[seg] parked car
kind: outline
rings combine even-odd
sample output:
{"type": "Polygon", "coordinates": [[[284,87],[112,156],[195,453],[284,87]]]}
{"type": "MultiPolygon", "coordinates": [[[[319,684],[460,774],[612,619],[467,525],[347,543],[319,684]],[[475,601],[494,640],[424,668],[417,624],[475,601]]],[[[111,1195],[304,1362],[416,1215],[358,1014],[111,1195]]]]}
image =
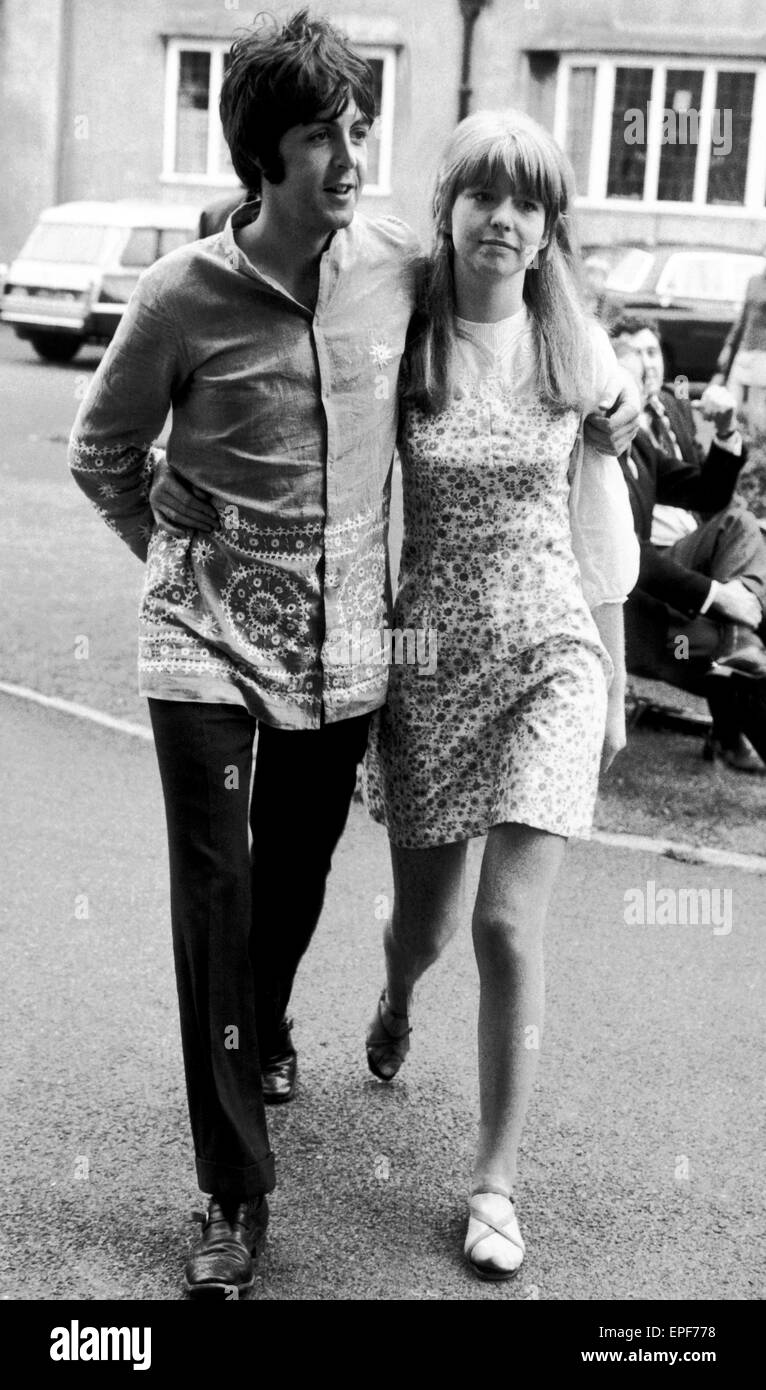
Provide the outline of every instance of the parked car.
{"type": "MultiPolygon", "coordinates": [[[[716,370],[717,359],[727,334],[741,308],[749,279],[764,270],[764,256],[711,246],[667,245],[650,246],[633,244],[620,247],[621,252],[607,270],[600,289],[594,289],[595,311],[606,325],[624,312],[645,311],[657,320],[664,349],[668,380],[683,374],[692,382],[707,382],[716,370]]],[[[590,248],[586,254],[586,276],[589,257],[594,263],[615,253],[613,248],[590,248]]]]}
{"type": "Polygon", "coordinates": [[[70,361],[84,342],[107,344],[111,339],[142,270],[167,253],[196,237],[200,208],[186,205],[123,200],[115,202],[73,202],[45,210],[21,251],[5,272],[0,310],[0,319],[11,325],[18,336],[29,341],[42,358],[59,362],[70,361]]]}

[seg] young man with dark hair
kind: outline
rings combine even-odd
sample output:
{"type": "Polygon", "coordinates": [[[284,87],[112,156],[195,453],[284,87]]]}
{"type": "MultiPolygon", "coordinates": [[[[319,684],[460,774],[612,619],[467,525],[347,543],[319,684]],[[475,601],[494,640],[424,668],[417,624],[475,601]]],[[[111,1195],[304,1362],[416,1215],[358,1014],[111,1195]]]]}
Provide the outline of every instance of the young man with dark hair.
{"type": "MultiPolygon", "coordinates": [[[[336,640],[353,631],[379,635],[388,620],[387,518],[396,430],[397,376],[414,301],[420,252],[411,230],[392,217],[373,222],[354,215],[365,175],[367,134],[374,115],[372,71],[333,26],[302,11],[283,26],[265,23],[235,42],[220,104],[236,172],[261,197],[232,215],[221,233],[168,255],[145,273],[75,421],[69,457],[78,483],[147,566],[141,609],[139,665],[141,692],[148,696],[167,812],[174,947],[188,1097],[200,1188],[212,1195],[203,1233],[187,1264],[186,1286],[193,1295],[249,1288],[275,1177],[262,1100],[289,1100],[295,1086],[295,1059],[286,1012],[296,968],[319,918],[332,855],[345,823],[372,712],[386,700],[387,666],[367,660],[367,643],[336,640]],[[167,453],[173,483],[154,521],[147,491],[152,446],[171,405],[174,413],[167,453]],[[250,786],[255,730],[258,734],[252,795],[250,786]]],[[[628,400],[618,415],[595,426],[605,436],[633,431],[636,413],[628,400]]]]}
{"type": "Polygon", "coordinates": [[[193,1295],[249,1288],[275,1176],[263,1106],[260,1057],[270,1078],[273,1099],[290,1098],[296,1069],[285,1012],[295,970],[319,917],[332,854],[345,822],[372,712],[385,698],[387,669],[362,662],[359,650],[328,644],[339,629],[379,630],[387,623],[386,520],[396,428],[396,380],[414,295],[420,248],[409,229],[391,217],[373,223],[353,216],[364,178],[366,137],[374,114],[373,73],[330,24],[301,12],[282,28],[266,24],[236,43],[221,105],[236,168],[248,186],[261,181],[261,203],[245,205],[219,236],[193,243],[157,263],[144,276],[78,413],[69,450],[73,475],[107,521],[147,564],[140,618],[139,685],[149,701],[168,819],[174,948],[188,1097],[199,1185],[212,1196],[203,1233],[187,1264],[186,1286],[193,1295]],[[189,486],[204,490],[215,507],[216,530],[175,536],[154,525],[146,488],[150,447],[173,406],[168,461],[189,486]],[[257,728],[253,801],[250,762],[257,728]]]}

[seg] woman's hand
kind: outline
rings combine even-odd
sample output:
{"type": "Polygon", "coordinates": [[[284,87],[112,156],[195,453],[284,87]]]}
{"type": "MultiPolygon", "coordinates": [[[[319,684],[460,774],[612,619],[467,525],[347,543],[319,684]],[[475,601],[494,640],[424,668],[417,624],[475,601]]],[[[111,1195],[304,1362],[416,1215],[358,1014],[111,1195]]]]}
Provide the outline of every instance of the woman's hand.
{"type": "Polygon", "coordinates": [[[149,498],[151,508],[156,522],[172,535],[184,537],[190,529],[208,532],[219,528],[219,518],[216,509],[208,500],[208,494],[196,486],[183,482],[163,457],[156,463],[149,498]]]}
{"type": "Polygon", "coordinates": [[[619,752],[626,747],[625,692],[621,684],[616,690],[613,683],[608,698],[604,739],[601,758],[601,774],[607,772],[619,752]]]}

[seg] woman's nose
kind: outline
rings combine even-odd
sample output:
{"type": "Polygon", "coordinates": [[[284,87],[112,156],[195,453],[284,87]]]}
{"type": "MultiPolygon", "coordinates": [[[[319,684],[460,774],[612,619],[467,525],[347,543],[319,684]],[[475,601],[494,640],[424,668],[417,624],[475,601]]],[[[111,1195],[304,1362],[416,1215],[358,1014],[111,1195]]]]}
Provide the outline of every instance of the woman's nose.
{"type": "Polygon", "coordinates": [[[508,198],[497,204],[494,209],[491,220],[494,224],[510,227],[513,223],[514,215],[514,206],[512,200],[508,198]]]}

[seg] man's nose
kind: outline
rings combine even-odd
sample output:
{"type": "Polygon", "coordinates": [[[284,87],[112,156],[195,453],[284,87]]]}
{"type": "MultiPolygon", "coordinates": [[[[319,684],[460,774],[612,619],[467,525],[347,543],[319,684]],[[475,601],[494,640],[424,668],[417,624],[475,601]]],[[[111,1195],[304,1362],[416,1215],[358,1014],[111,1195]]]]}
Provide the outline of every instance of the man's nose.
{"type": "Polygon", "coordinates": [[[339,133],[337,137],[334,153],[334,162],[344,168],[353,168],[356,161],[356,156],[354,147],[349,136],[339,133]]]}

